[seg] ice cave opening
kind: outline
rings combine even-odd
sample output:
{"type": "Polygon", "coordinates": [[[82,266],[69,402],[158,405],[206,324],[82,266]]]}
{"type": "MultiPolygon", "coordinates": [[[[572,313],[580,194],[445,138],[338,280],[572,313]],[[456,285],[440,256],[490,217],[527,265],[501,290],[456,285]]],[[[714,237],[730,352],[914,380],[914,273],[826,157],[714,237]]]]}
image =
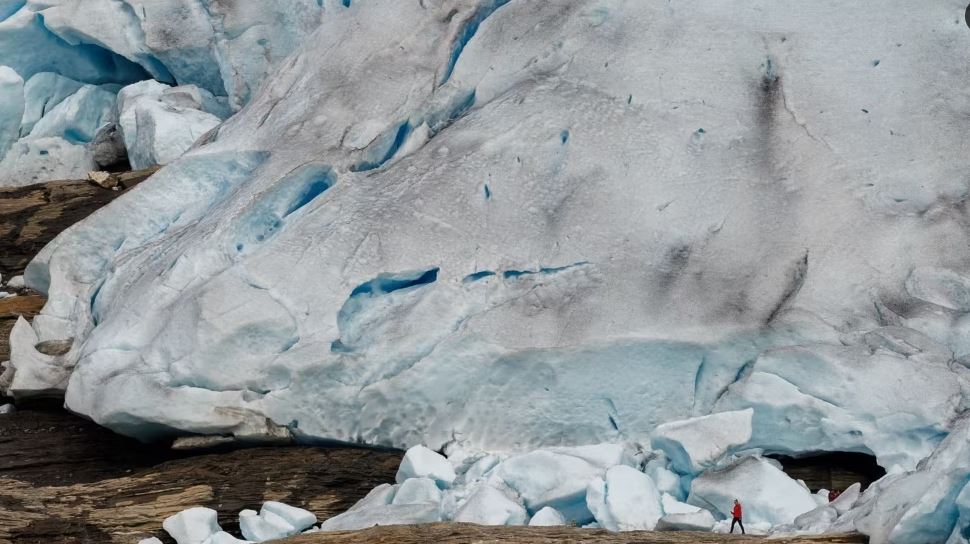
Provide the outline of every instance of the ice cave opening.
{"type": "Polygon", "coordinates": [[[821,489],[839,491],[844,490],[854,483],[859,482],[863,491],[872,483],[886,474],[885,469],[878,464],[875,457],[869,454],[853,452],[809,452],[790,456],[784,455],[767,455],[781,464],[783,471],[792,478],[802,480],[814,494],[821,489]]]}

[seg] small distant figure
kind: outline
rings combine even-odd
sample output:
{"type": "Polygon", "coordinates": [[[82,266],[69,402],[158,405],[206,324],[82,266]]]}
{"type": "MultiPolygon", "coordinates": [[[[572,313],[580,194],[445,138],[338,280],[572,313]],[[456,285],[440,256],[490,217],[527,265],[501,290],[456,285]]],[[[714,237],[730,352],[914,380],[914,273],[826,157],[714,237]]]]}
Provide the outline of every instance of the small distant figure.
{"type": "Polygon", "coordinates": [[[742,506],[738,499],[734,499],[734,505],[732,511],[732,520],[730,532],[733,534],[735,525],[736,523],[740,528],[742,534],[745,534],[745,531],[742,520],[743,514],[742,510],[742,506]]]}
{"type": "Polygon", "coordinates": [[[828,502],[832,502],[836,499],[841,495],[841,491],[839,490],[833,490],[829,492],[828,497],[828,502]]]}

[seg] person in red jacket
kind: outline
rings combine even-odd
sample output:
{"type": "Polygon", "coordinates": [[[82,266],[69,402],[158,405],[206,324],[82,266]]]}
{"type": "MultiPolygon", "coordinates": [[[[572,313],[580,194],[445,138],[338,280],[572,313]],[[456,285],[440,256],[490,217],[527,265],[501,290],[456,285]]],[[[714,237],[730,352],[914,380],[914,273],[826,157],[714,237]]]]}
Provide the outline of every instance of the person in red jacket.
{"type": "Polygon", "coordinates": [[[731,528],[730,532],[733,533],[735,524],[739,525],[741,530],[742,534],[745,534],[745,530],[742,521],[742,507],[738,499],[734,499],[734,505],[732,511],[732,519],[731,528]]]}

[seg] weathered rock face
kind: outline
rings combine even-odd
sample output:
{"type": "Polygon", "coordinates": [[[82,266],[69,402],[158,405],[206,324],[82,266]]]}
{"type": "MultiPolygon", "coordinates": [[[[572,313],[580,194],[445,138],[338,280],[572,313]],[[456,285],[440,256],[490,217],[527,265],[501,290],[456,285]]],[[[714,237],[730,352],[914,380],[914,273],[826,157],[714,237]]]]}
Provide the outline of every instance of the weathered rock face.
{"type": "Polygon", "coordinates": [[[238,511],[256,507],[266,500],[280,500],[312,511],[322,520],[346,510],[377,484],[393,480],[401,452],[358,449],[337,449],[302,447],[282,448],[258,448],[201,455],[172,451],[165,445],[145,445],[114,434],[90,422],[62,412],[26,410],[0,416],[0,544],[98,543],[128,544],[151,535],[167,538],[162,531],[163,518],[193,506],[207,506],[219,511],[222,528],[238,532],[238,511]]]}
{"type": "Polygon", "coordinates": [[[0,189],[0,273],[5,278],[22,274],[28,262],[50,241],[59,233],[120,196],[149,177],[158,168],[151,168],[142,171],[123,173],[116,175],[122,187],[121,191],[108,190],[86,181],[55,181],[11,189],[0,189]]]}
{"type": "MultiPolygon", "coordinates": [[[[765,541],[758,537],[692,532],[648,532],[638,531],[618,533],[595,529],[584,529],[572,527],[501,527],[451,523],[445,524],[386,526],[351,532],[319,533],[298,536],[282,541],[288,544],[421,544],[429,543],[456,544],[475,542],[494,544],[558,544],[564,542],[578,542],[593,544],[709,544],[729,542],[739,544],[747,544],[765,541]]],[[[805,537],[774,539],[770,542],[781,544],[863,544],[868,541],[863,535],[831,535],[822,537],[805,537]]]]}

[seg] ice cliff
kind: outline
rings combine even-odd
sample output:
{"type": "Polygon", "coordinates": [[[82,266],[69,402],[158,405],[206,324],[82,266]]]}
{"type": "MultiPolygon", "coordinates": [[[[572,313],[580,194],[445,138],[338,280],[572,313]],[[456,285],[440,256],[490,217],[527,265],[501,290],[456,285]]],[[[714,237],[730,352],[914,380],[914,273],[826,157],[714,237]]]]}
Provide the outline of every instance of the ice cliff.
{"type": "MultiPolygon", "coordinates": [[[[420,1],[367,0],[333,8],[266,80],[242,110],[195,141],[193,149],[134,190],[61,235],[30,264],[25,279],[50,300],[34,324],[17,323],[5,383],[14,396],[65,393],[67,407],[111,428],[144,439],[187,433],[348,441],[404,447],[423,443],[435,450],[455,441],[479,450],[518,452],[540,447],[660,441],[686,479],[713,474],[738,451],[801,454],[824,451],[868,452],[896,478],[925,472],[967,406],[970,316],[970,242],[968,234],[970,74],[966,67],[970,38],[959,1],[887,2],[879,7],[842,2],[420,1]],[[693,442],[711,423],[697,416],[747,410],[721,450],[693,442]],[[71,348],[55,356],[39,352],[36,343],[68,339],[71,348]]],[[[81,29],[66,4],[42,20],[67,43],[96,44],[162,82],[194,85],[238,108],[268,65],[249,51],[277,27],[229,33],[233,16],[184,16],[219,23],[156,48],[162,28],[147,23],[159,3],[105,2],[135,24],[118,44],[81,29]]],[[[957,495],[968,476],[965,465],[950,465],[945,489],[920,488],[947,503],[946,533],[968,517],[957,495]]],[[[917,512],[890,522],[904,536],[926,520],[917,512]]],[[[298,2],[277,2],[273,7],[295,17],[298,2]]],[[[0,94],[17,81],[0,72],[0,94]]],[[[58,73],[93,86],[97,77],[58,73]]],[[[24,79],[30,72],[5,60],[24,79]]]]}
{"type": "MultiPolygon", "coordinates": [[[[323,0],[282,0],[235,2],[180,0],[16,0],[0,2],[0,100],[0,186],[23,185],[59,178],[76,178],[107,164],[98,158],[96,130],[115,131],[125,102],[114,97],[122,86],[153,79],[193,94],[212,96],[205,107],[168,103],[160,107],[141,107],[139,135],[121,132],[129,154],[133,147],[148,148],[131,165],[166,164],[187,150],[201,134],[246,104],[266,76],[313,31],[328,13],[344,10],[349,1],[323,0]],[[164,141],[144,140],[146,132],[181,132],[164,141]],[[47,125],[44,132],[34,123],[47,125]]],[[[135,123],[135,111],[130,111],[130,125],[135,123]]]]}

